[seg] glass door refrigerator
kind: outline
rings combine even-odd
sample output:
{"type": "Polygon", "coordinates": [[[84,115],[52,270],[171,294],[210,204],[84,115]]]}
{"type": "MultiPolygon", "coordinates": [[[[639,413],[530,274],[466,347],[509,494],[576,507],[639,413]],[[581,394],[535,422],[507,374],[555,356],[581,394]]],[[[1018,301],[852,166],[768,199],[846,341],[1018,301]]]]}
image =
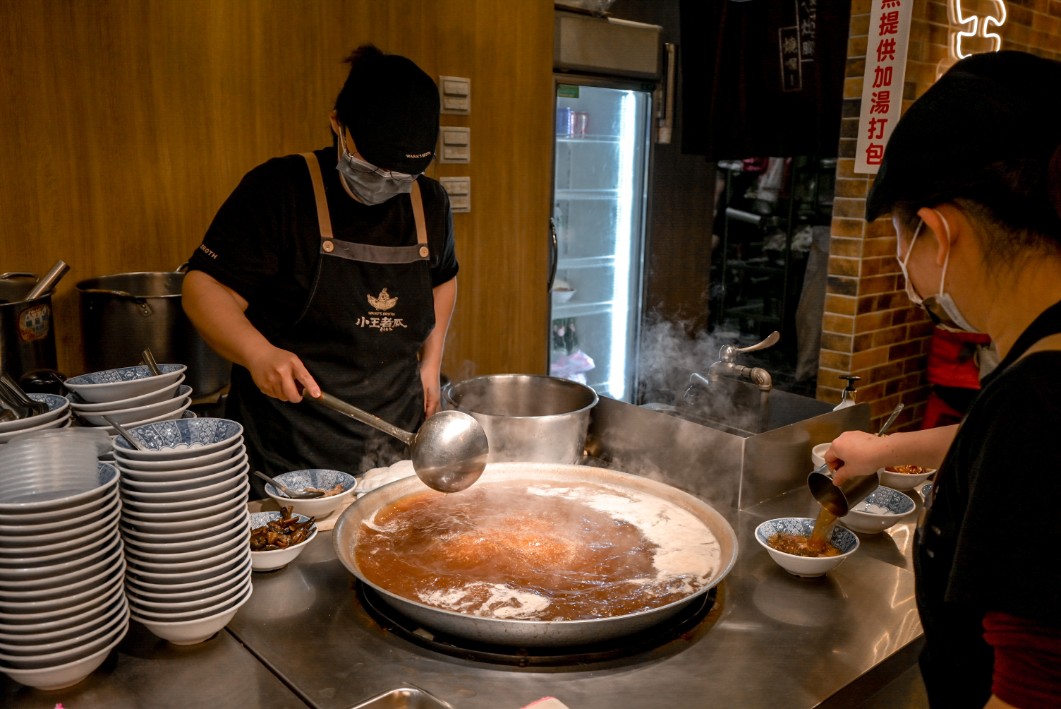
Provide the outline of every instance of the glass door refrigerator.
{"type": "Polygon", "coordinates": [[[669,140],[673,57],[661,44],[661,27],[582,12],[556,11],[554,51],[556,124],[555,137],[550,295],[549,374],[588,384],[601,395],[634,403],[638,394],[638,352],[644,285],[644,254],[647,241],[649,174],[654,136],[662,142],[669,140]],[[654,114],[654,102],[665,108],[654,114]]]}
{"type": "Polygon", "coordinates": [[[559,74],[556,81],[556,134],[554,156],[553,223],[555,272],[551,290],[550,375],[586,383],[602,395],[633,402],[637,389],[637,356],[642,297],[644,252],[646,236],[647,182],[652,132],[652,85],[559,74]]]}

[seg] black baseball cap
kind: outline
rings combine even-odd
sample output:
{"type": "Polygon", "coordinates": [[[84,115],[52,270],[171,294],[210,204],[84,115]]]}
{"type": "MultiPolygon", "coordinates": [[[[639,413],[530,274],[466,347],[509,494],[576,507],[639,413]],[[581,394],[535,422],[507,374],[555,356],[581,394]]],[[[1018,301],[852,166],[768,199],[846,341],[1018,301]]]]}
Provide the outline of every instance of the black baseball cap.
{"type": "Polygon", "coordinates": [[[423,173],[434,157],[439,130],[439,95],[437,86],[433,79],[408,58],[398,55],[381,53],[376,50],[352,60],[349,74],[336,102],[336,108],[340,122],[348,128],[359,153],[365,160],[382,169],[411,174],[423,173]]]}
{"type": "Polygon", "coordinates": [[[865,217],[870,222],[905,202],[928,206],[965,196],[985,167],[1003,160],[1041,161],[1045,169],[1061,140],[1061,63],[1014,50],[973,55],[956,63],[911,105],[895,127],[885,150],[878,174],[867,198],[865,217]]]}

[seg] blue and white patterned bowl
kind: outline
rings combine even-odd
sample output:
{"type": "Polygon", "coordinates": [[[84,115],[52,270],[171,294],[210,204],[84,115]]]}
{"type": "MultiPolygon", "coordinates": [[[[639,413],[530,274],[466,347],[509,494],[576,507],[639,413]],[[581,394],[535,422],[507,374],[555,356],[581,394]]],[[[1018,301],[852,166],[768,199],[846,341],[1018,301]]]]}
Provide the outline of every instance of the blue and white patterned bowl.
{"type": "MultiPolygon", "coordinates": [[[[316,537],[318,530],[317,525],[313,523],[309,536],[303,541],[293,546],[283,549],[267,551],[250,551],[253,571],[270,571],[280,569],[292,562],[308,545],[316,537]]],[[[281,513],[276,511],[256,512],[250,515],[250,527],[251,531],[266,524],[272,520],[277,520],[281,518],[281,513]]],[[[296,514],[296,518],[303,523],[311,518],[304,515],[296,514]]]]}
{"type": "Polygon", "coordinates": [[[840,519],[841,523],[854,531],[867,534],[879,533],[897,523],[916,508],[915,501],[903,492],[881,485],[864,500],[850,509],[847,515],[840,519]]]}
{"type": "Polygon", "coordinates": [[[816,519],[810,518],[787,517],[769,520],[758,525],[755,531],[755,537],[759,544],[764,547],[775,562],[791,574],[803,577],[815,577],[820,576],[835,568],[855,552],[859,546],[859,539],[853,532],[843,527],[835,526],[830,535],[829,541],[841,551],[840,555],[828,557],[804,557],[786,553],[771,548],[768,543],[769,538],[778,533],[783,533],[809,536],[813,531],[816,519]]]}
{"type": "Polygon", "coordinates": [[[68,390],[77,393],[85,402],[99,403],[136,397],[165,387],[171,384],[183,375],[187,368],[186,364],[158,364],[162,374],[153,375],[147,366],[141,365],[104,370],[98,372],[82,374],[65,380],[64,385],[68,390]]]}
{"type": "Polygon", "coordinates": [[[17,433],[65,417],[69,417],[70,402],[65,397],[53,394],[43,393],[28,393],[29,398],[35,401],[44,403],[49,407],[46,412],[25,418],[12,421],[0,422],[0,433],[17,433]]]}
{"type": "Polygon", "coordinates": [[[243,428],[238,422],[221,418],[203,417],[199,418],[168,420],[135,426],[129,431],[147,451],[142,451],[135,448],[121,436],[116,437],[114,442],[116,454],[136,460],[174,460],[198,456],[230,446],[236,438],[242,438],[243,428]]]}
{"type": "Polygon", "coordinates": [[[321,489],[330,489],[341,483],[343,487],[343,492],[335,495],[311,499],[292,499],[284,496],[270,483],[265,483],[265,492],[280,505],[291,509],[296,513],[321,519],[333,513],[341,503],[352,495],[356,485],[356,479],[353,475],[341,471],[324,469],[306,469],[283,473],[272,477],[290,489],[298,491],[309,487],[321,489]]]}

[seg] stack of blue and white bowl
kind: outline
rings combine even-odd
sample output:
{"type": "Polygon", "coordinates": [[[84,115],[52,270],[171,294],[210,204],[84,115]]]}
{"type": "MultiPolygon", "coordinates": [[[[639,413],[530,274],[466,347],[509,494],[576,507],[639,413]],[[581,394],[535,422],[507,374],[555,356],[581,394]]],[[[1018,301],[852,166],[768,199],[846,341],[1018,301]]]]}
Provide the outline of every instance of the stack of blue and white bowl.
{"type": "Polygon", "coordinates": [[[206,640],[224,627],[251,595],[251,562],[249,542],[248,463],[240,424],[226,419],[206,417],[149,423],[128,429],[131,436],[146,450],[137,450],[122,435],[115,438],[114,457],[121,474],[120,490],[122,501],[121,532],[125,545],[127,562],[126,589],[133,617],[158,636],[177,644],[193,644],[206,640]]]}
{"type": "Polygon", "coordinates": [[[9,421],[0,422],[0,444],[6,443],[21,435],[46,430],[69,427],[71,423],[71,414],[70,403],[65,397],[54,394],[40,393],[30,393],[26,395],[37,402],[43,403],[48,407],[46,412],[9,421]]]}
{"type": "Polygon", "coordinates": [[[155,375],[144,365],[110,369],[81,375],[67,379],[64,384],[68,392],[66,398],[74,415],[82,425],[105,428],[112,435],[116,433],[107,421],[107,417],[126,427],[164,420],[178,419],[184,416],[193,416],[190,411],[192,387],[184,384],[186,364],[159,364],[161,374],[155,375]]]}
{"type": "Polygon", "coordinates": [[[127,633],[130,612],[124,592],[125,563],[118,528],[120,512],[117,471],[113,465],[97,462],[97,444],[74,429],[15,440],[0,449],[0,670],[19,683],[40,689],[59,689],[78,683],[94,671],[127,633]]]}

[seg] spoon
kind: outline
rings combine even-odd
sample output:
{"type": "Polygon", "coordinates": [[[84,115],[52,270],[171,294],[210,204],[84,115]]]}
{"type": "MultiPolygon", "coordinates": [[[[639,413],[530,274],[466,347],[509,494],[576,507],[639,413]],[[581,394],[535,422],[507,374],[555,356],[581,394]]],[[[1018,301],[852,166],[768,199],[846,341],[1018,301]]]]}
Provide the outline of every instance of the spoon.
{"type": "Polygon", "coordinates": [[[293,499],[315,499],[323,496],[324,492],[322,491],[317,492],[304,490],[292,490],[282,483],[267,475],[255,469],[253,473],[257,476],[269,482],[284,496],[293,499]]]}
{"type": "Polygon", "coordinates": [[[893,410],[876,435],[877,437],[882,437],[892,424],[904,408],[904,404],[901,401],[893,410]]]}
{"type": "Polygon", "coordinates": [[[141,444],[122,425],[109,416],[101,413],[101,417],[109,424],[136,449],[140,451],[148,451],[151,450],[141,444]]]}
{"type": "Polygon", "coordinates": [[[163,373],[160,369],[150,348],[149,347],[142,350],[142,357],[145,364],[148,368],[152,375],[156,376],[163,373]]]}
{"type": "Polygon", "coordinates": [[[486,465],[489,452],[489,445],[486,434],[479,422],[468,414],[453,410],[441,411],[429,417],[415,434],[403,430],[371,414],[322,392],[319,398],[307,397],[311,400],[392,436],[409,446],[414,471],[425,485],[440,492],[458,492],[472,485],[481,475],[486,465]]]}

